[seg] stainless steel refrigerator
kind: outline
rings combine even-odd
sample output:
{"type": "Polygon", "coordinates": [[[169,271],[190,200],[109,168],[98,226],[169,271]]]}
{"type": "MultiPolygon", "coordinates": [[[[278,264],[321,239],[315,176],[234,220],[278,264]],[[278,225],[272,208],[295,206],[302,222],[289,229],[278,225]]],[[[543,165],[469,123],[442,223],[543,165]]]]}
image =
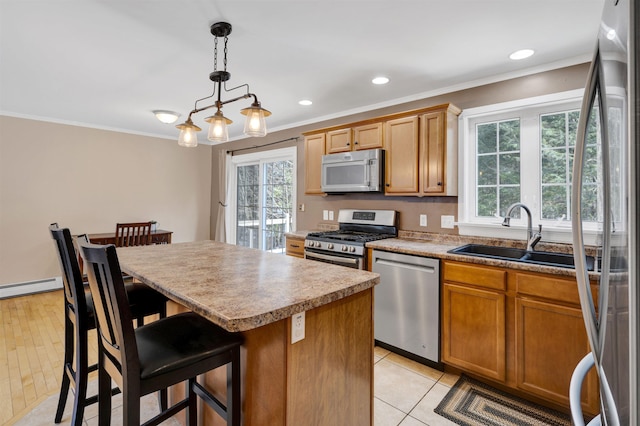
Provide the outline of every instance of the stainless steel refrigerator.
{"type": "Polygon", "coordinates": [[[605,0],[596,48],[587,83],[578,127],[573,169],[572,204],[573,240],[577,279],[584,320],[592,352],[586,355],[574,372],[570,393],[572,414],[576,424],[581,424],[579,393],[581,378],[591,369],[597,370],[600,386],[600,415],[595,417],[590,424],[623,425],[638,425],[638,341],[639,307],[638,284],[640,280],[638,260],[640,235],[638,223],[640,208],[639,186],[640,142],[638,135],[639,112],[637,50],[640,46],[638,32],[638,5],[636,0],[605,0]],[[592,255],[602,258],[598,264],[599,276],[589,274],[586,269],[586,255],[592,255]],[[597,291],[591,292],[589,280],[598,280],[597,291]],[[585,253],[585,246],[591,246],[592,253],[585,253]]]}

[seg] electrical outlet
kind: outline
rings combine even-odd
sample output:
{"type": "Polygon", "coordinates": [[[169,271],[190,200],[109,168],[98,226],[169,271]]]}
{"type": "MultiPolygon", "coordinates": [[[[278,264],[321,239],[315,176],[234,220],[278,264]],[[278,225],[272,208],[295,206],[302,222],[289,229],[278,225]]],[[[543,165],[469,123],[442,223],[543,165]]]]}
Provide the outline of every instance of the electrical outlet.
{"type": "Polygon", "coordinates": [[[329,219],[328,210],[323,210],[323,220],[325,220],[325,221],[329,219]]]}
{"type": "Polygon", "coordinates": [[[332,221],[334,220],[334,211],[329,211],[329,220],[332,221]]]}
{"type": "Polygon", "coordinates": [[[420,222],[420,226],[422,227],[426,227],[427,225],[427,215],[425,214],[420,214],[419,220],[420,222]]]}
{"type": "Polygon", "coordinates": [[[291,343],[293,344],[299,341],[304,339],[305,335],[305,311],[300,313],[296,314],[291,317],[291,343]]]}
{"type": "Polygon", "coordinates": [[[454,220],[455,222],[455,220],[454,216],[450,215],[442,215],[441,218],[441,228],[445,229],[453,229],[455,225],[454,220]]]}
{"type": "Polygon", "coordinates": [[[299,204],[299,208],[298,208],[300,212],[304,212],[305,210],[305,204],[303,203],[301,204],[299,204]]]}

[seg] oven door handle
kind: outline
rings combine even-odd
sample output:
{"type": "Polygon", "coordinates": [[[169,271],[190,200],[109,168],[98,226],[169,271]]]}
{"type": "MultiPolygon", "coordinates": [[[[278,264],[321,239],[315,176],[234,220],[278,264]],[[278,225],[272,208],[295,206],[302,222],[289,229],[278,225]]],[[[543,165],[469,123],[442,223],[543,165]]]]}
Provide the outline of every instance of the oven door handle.
{"type": "Polygon", "coordinates": [[[358,266],[358,259],[352,258],[348,258],[337,256],[330,256],[317,253],[313,252],[306,252],[305,255],[306,258],[313,258],[325,260],[329,261],[358,266]]]}

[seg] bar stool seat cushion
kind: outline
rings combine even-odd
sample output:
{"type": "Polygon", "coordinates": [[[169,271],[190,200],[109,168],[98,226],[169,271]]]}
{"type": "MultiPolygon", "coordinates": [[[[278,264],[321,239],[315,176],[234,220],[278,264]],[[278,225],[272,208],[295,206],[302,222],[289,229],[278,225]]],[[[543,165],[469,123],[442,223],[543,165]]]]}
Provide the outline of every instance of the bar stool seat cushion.
{"type": "Polygon", "coordinates": [[[147,379],[185,367],[211,357],[218,353],[224,352],[242,343],[243,339],[241,335],[227,332],[199,315],[190,312],[175,315],[156,321],[135,330],[139,358],[141,379],[147,379]]]}
{"type": "Polygon", "coordinates": [[[158,313],[158,307],[166,305],[167,299],[165,296],[143,283],[134,282],[132,283],[126,283],[125,287],[132,314],[135,318],[142,316],[152,315],[158,313]]]}

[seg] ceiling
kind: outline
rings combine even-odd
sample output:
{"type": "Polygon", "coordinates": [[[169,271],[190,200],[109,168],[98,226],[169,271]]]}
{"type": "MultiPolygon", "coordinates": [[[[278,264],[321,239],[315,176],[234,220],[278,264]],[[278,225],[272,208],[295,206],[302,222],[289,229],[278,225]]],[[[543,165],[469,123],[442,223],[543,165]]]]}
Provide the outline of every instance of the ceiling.
{"type": "MultiPolygon", "coordinates": [[[[227,20],[233,27],[228,44],[229,88],[248,83],[261,102],[273,115],[267,119],[270,132],[535,72],[590,61],[604,0],[289,0],[282,1],[210,0],[0,0],[0,114],[177,139],[175,124],[161,124],[150,111],[160,109],[179,111],[183,122],[197,99],[211,95],[214,86],[208,77],[213,68],[214,37],[209,32],[210,23],[227,20]],[[527,59],[512,62],[507,55],[521,48],[533,48],[537,54],[527,59]],[[373,86],[372,77],[385,74],[391,81],[385,86],[373,86]],[[298,105],[300,99],[311,99],[314,105],[304,107],[298,105]]],[[[235,122],[230,128],[231,140],[242,137],[243,116],[238,111],[250,105],[250,99],[227,104],[222,111],[235,122]]],[[[215,111],[194,114],[194,122],[206,130],[205,118],[215,111]]],[[[244,87],[223,96],[223,101],[244,94],[244,87]]],[[[198,140],[206,142],[206,132],[202,132],[198,140]]]]}

